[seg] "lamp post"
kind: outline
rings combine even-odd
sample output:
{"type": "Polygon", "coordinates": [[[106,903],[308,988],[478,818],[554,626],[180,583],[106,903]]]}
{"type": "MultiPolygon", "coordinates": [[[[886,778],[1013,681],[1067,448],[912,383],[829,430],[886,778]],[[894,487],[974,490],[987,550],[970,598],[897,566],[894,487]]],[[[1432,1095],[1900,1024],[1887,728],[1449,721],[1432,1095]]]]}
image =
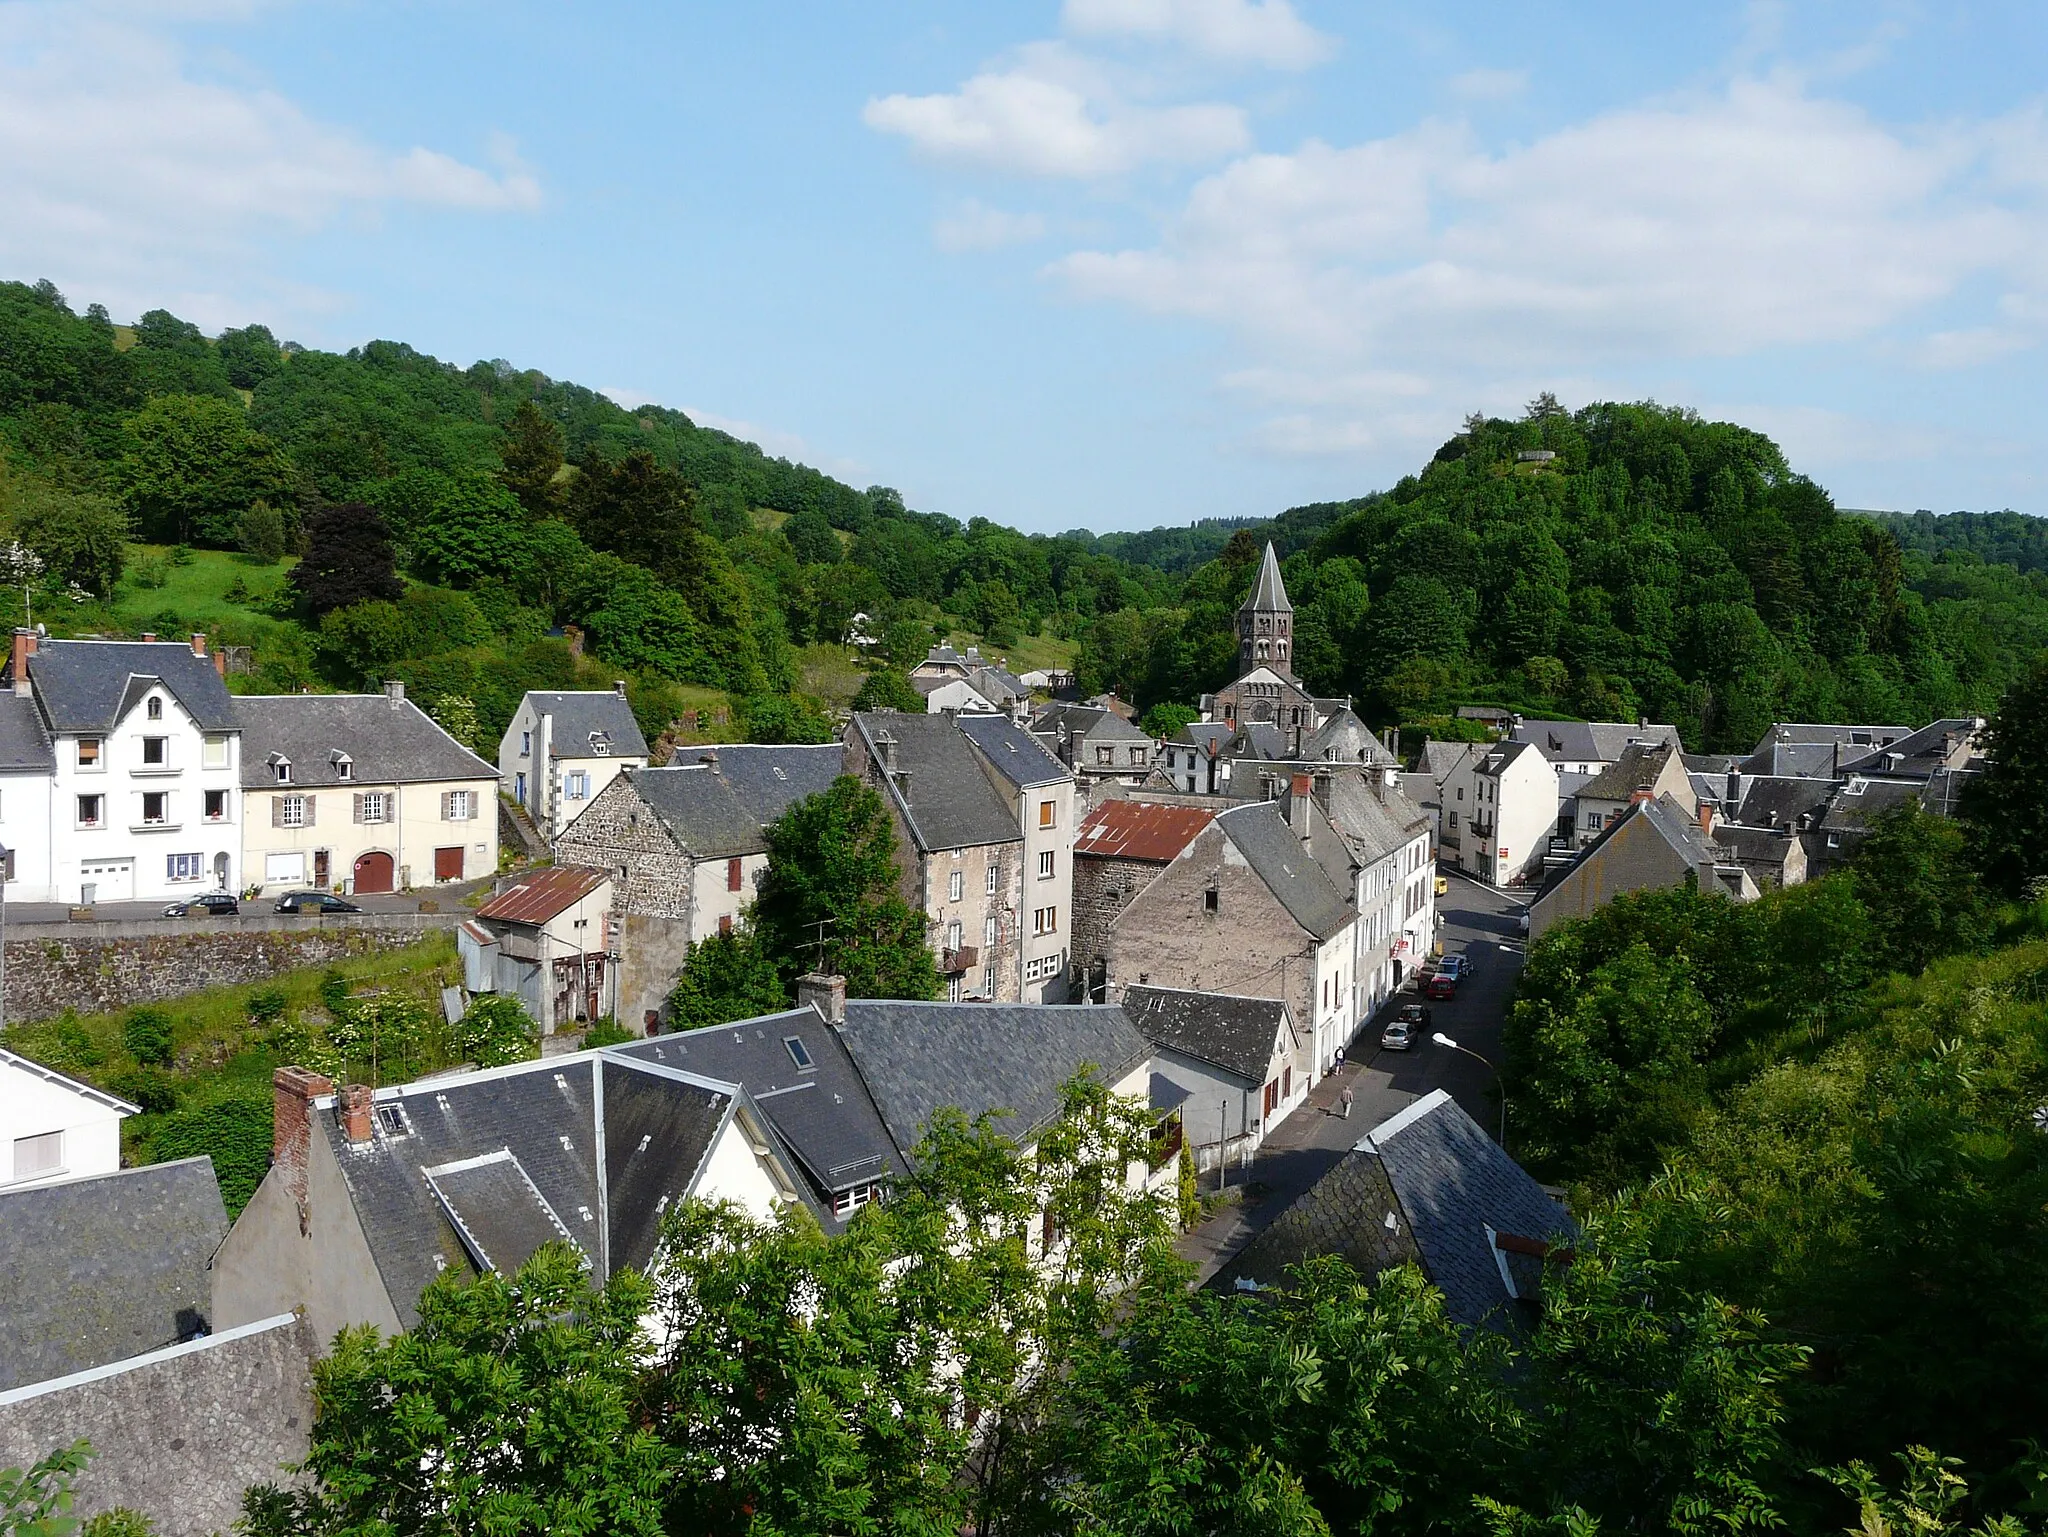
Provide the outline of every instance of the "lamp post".
{"type": "Polygon", "coordinates": [[[6,846],[0,844],[0,1035],[4,1035],[6,1020],[6,996],[5,947],[6,887],[12,853],[6,846]]]}
{"type": "Polygon", "coordinates": [[[1442,1032],[1434,1032],[1431,1037],[1434,1042],[1452,1050],[1457,1051],[1479,1062],[1495,1075],[1500,1101],[1500,1117],[1498,1143],[1505,1149],[1505,1126],[1507,1115],[1507,1104],[1504,1086],[1499,1083],[1499,1070],[1493,1063],[1476,1052],[1464,1047],[1442,1032]]]}

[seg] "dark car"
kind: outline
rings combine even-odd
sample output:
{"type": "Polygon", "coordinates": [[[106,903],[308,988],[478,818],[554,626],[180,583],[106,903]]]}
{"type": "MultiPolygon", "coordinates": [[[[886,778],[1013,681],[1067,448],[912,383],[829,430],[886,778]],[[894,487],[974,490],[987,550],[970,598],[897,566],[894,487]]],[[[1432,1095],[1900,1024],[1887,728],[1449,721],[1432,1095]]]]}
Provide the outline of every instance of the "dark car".
{"type": "Polygon", "coordinates": [[[235,915],[239,913],[239,901],[233,894],[225,892],[211,892],[183,901],[172,903],[164,909],[163,916],[170,917],[235,915]]]}
{"type": "Polygon", "coordinates": [[[1394,1018],[1382,1029],[1381,1048],[1391,1050],[1412,1050],[1428,1023],[1428,1011],[1420,1004],[1411,1003],[1402,1006],[1394,1018]]]}
{"type": "Polygon", "coordinates": [[[359,906],[327,893],[312,891],[289,892],[276,902],[275,912],[318,915],[327,914],[355,914],[363,911],[359,906]]]}
{"type": "Polygon", "coordinates": [[[1426,997],[1432,1000],[1449,1000],[1454,998],[1458,980],[1456,973],[1441,970],[1430,976],[1425,986],[1424,992],[1426,997]]]}

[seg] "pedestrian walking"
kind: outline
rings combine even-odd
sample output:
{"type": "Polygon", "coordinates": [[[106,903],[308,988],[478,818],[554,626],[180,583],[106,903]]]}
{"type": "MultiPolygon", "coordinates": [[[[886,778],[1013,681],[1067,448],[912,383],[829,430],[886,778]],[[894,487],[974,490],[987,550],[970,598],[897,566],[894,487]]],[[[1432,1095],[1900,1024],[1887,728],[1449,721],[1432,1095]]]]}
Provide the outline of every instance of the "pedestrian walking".
{"type": "Polygon", "coordinates": [[[1347,1084],[1341,1092],[1340,1100],[1342,1109],[1341,1113],[1344,1118],[1348,1118],[1351,1112],[1353,1100],[1353,1089],[1347,1084]]]}

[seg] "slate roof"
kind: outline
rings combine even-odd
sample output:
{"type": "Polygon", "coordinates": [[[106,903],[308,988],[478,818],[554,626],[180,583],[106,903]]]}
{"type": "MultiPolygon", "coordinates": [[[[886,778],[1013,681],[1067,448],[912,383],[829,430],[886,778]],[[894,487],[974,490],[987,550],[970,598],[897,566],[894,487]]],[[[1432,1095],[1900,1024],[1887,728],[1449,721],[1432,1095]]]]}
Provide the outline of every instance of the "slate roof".
{"type": "Polygon", "coordinates": [[[1862,833],[1882,814],[1908,801],[1920,801],[1924,786],[1911,782],[1858,778],[1853,778],[1839,789],[1820,824],[1822,830],[1835,833],[1847,832],[1862,833]]]}
{"type": "Polygon", "coordinates": [[[1477,744],[1430,739],[1424,743],[1418,763],[1419,772],[1426,774],[1440,785],[1443,779],[1467,753],[1475,750],[1477,744]]]}
{"type": "Polygon", "coordinates": [[[291,786],[319,788],[464,780],[497,780],[496,767],[462,746],[412,701],[376,695],[249,695],[233,700],[234,715],[242,731],[241,783],[246,789],[277,786],[271,760],[276,755],[291,760],[291,786]],[[337,754],[347,755],[351,776],[342,779],[337,754]]]}
{"type": "Polygon", "coordinates": [[[1121,1004],[1134,1027],[1154,1046],[1169,1048],[1222,1069],[1250,1085],[1262,1085],[1268,1077],[1275,1045],[1283,1030],[1291,1037],[1296,1035],[1290,1012],[1283,1001],[1140,985],[1126,987],[1121,1004]]]}
{"type": "Polygon", "coordinates": [[[988,781],[976,749],[954,722],[944,717],[870,711],[854,715],[851,727],[862,735],[868,756],[880,771],[884,764],[881,740],[893,739],[893,772],[883,774],[884,792],[909,826],[916,846],[922,853],[1023,840],[1016,814],[988,781]],[[900,776],[908,773],[908,795],[900,776]]]}
{"type": "Polygon", "coordinates": [[[1511,728],[1510,740],[1532,743],[1552,761],[1614,762],[1631,743],[1680,745],[1676,727],[1654,723],[1646,726],[1622,722],[1583,722],[1525,718],[1511,728]]]}
{"type": "Polygon", "coordinates": [[[1041,735],[1056,735],[1063,727],[1072,740],[1088,740],[1091,744],[1118,742],[1151,742],[1151,738],[1135,724],[1113,710],[1093,705],[1053,702],[1040,709],[1030,723],[1031,732],[1041,735]]]}
{"type": "Polygon", "coordinates": [[[1495,777],[1526,754],[1532,752],[1548,757],[1535,744],[1517,741],[1503,741],[1489,747],[1477,766],[1477,772],[1495,777]]]}
{"type": "Polygon", "coordinates": [[[1217,824],[1299,925],[1319,939],[1328,939],[1350,921],[1352,915],[1341,891],[1283,818],[1277,803],[1263,802],[1233,808],[1218,815],[1217,824]]]}
{"type": "Polygon", "coordinates": [[[1397,789],[1378,794],[1366,781],[1364,772],[1337,773],[1331,777],[1326,812],[1333,826],[1361,866],[1369,866],[1401,848],[1428,826],[1429,818],[1423,808],[1397,789]]]}
{"type": "Polygon", "coordinates": [[[1220,721],[1198,722],[1186,724],[1170,740],[1174,745],[1194,747],[1211,756],[1219,754],[1227,748],[1234,734],[1234,723],[1220,721]]]}
{"type": "Polygon", "coordinates": [[[316,1134],[326,1135],[383,1282],[404,1325],[417,1321],[417,1297],[444,1268],[479,1269],[478,1247],[500,1271],[515,1270],[547,1236],[566,1236],[583,1252],[600,1282],[618,1267],[644,1268],[653,1254],[661,1211],[690,1193],[738,1092],[736,1087],[606,1051],[385,1087],[374,1094],[373,1138],[362,1145],[347,1142],[330,1094],[317,1102],[316,1134]],[[493,1159],[487,1174],[466,1179],[448,1166],[493,1159]],[[383,1119],[388,1106],[402,1111],[403,1134],[394,1135],[383,1119]],[[603,1123],[598,1123],[598,1075],[602,1074],[603,1123]],[[598,1147],[604,1151],[604,1178],[598,1171],[598,1147]]]}
{"type": "Polygon", "coordinates": [[[1304,743],[1300,751],[1300,758],[1328,762],[1395,766],[1398,761],[1348,706],[1339,707],[1304,743]]]}
{"type": "Polygon", "coordinates": [[[0,772],[23,771],[42,773],[53,773],[55,765],[54,751],[35,701],[31,698],[0,691],[0,772]]]}
{"type": "Polygon", "coordinates": [[[1046,1005],[849,1001],[839,1032],[899,1151],[909,1156],[935,1110],[953,1105],[972,1118],[987,1111],[1011,1111],[998,1129],[1019,1144],[1029,1141],[1059,1114],[1061,1088],[1085,1062],[1095,1064],[1103,1082],[1116,1083],[1149,1056],[1149,1047],[1116,1005],[1046,1005]]]}
{"type": "Polygon", "coordinates": [[[609,742],[609,757],[647,757],[650,751],[626,698],[616,690],[593,691],[531,691],[524,697],[537,713],[553,717],[548,739],[551,758],[577,758],[595,756],[591,739],[594,732],[609,742]]]}
{"type": "Polygon", "coordinates": [[[1368,1276],[1400,1263],[1415,1262],[1444,1294],[1450,1316],[1464,1326],[1515,1327],[1520,1321],[1507,1304],[1528,1292],[1532,1269],[1512,1261],[1520,1239],[1541,1244],[1577,1241],[1573,1219],[1440,1088],[1378,1125],[1211,1281],[1212,1287],[1229,1288],[1241,1277],[1265,1286],[1285,1285],[1287,1267],[1318,1254],[1339,1254],[1368,1276]],[[1488,1230],[1511,1241],[1508,1248],[1497,1245],[1488,1230]]]}
{"type": "Polygon", "coordinates": [[[843,755],[837,744],[724,746],[693,750],[688,762],[682,752],[666,767],[628,768],[624,775],[681,846],[700,859],[765,852],[765,829],[796,801],[827,789],[841,770],[843,755]]]}
{"type": "Polygon", "coordinates": [[[1161,863],[1171,862],[1214,819],[1216,812],[1208,808],[1120,799],[1104,800],[1088,812],[1076,830],[1073,851],[1076,856],[1136,859],[1161,863]]]}
{"type": "Polygon", "coordinates": [[[1897,774],[1924,779],[1946,766],[1952,747],[1970,742],[1982,723],[1972,718],[1948,718],[1934,721],[1888,746],[1857,753],[1845,751],[1842,758],[1842,772],[1897,774]]]}
{"type": "Polygon", "coordinates": [[[1841,744],[1845,750],[1853,747],[1862,750],[1890,745],[1912,735],[1913,728],[1902,725],[1867,725],[1819,723],[1777,722],[1757,744],[1753,752],[1762,752],[1774,742],[1841,744]]]}
{"type": "Polygon", "coordinates": [[[1841,749],[1834,743],[1774,742],[1769,743],[1742,761],[1740,768],[1745,775],[1793,777],[1832,779],[1840,775],[1842,758],[1841,749]]]}
{"type": "Polygon", "coordinates": [[[1292,605],[1287,595],[1274,545],[1268,541],[1264,551],[1259,574],[1239,612],[1271,611],[1292,612],[1292,605]]]}
{"type": "Polygon", "coordinates": [[[612,1049],[618,1054],[661,1063],[743,1086],[812,1188],[814,1211],[828,1228],[833,1226],[830,1197],[835,1193],[900,1175],[906,1167],[846,1046],[815,1010],[808,1006],[774,1015],[657,1037],[612,1049]],[[785,1041],[795,1037],[810,1065],[800,1067],[785,1041]]]}
{"type": "Polygon", "coordinates": [[[971,741],[997,773],[1021,789],[1072,780],[1073,775],[1037,738],[1005,716],[962,716],[955,722],[959,730],[971,741]]]}
{"type": "Polygon", "coordinates": [[[611,878],[606,871],[571,865],[560,865],[537,870],[497,895],[477,910],[476,917],[537,926],[547,923],[605,884],[611,878]]]}
{"type": "Polygon", "coordinates": [[[1712,836],[1714,842],[1743,864],[1775,873],[1780,871],[1797,839],[1790,828],[1775,830],[1716,821],[1712,836]]]}
{"type": "Polygon", "coordinates": [[[1738,787],[1740,797],[1733,818],[1748,826],[1792,826],[1804,815],[1821,812],[1835,793],[1837,783],[1830,779],[1744,774],[1738,787]]]}
{"type": "Polygon", "coordinates": [[[1628,801],[1636,792],[1651,789],[1668,766],[1672,749],[1667,746],[1649,747],[1634,745],[1625,749],[1619,759],[1608,765],[1577,791],[1578,798],[1608,801],[1628,801]]]}
{"type": "Polygon", "coordinates": [[[179,1342],[206,1331],[211,1310],[210,1259],[229,1226],[210,1158],[201,1157],[0,1191],[0,1391],[91,1369],[179,1342]]]}
{"type": "Polygon", "coordinates": [[[63,733],[110,731],[139,700],[144,689],[136,681],[158,680],[203,730],[224,732],[237,729],[233,701],[211,658],[195,655],[188,643],[72,640],[42,640],[27,664],[34,691],[51,730],[63,733]]]}
{"type": "Polygon", "coordinates": [[[1570,863],[1550,873],[1535,899],[1538,903],[1589,862],[1601,857],[1609,841],[1639,816],[1699,875],[1701,891],[1718,890],[1714,874],[1717,867],[1732,866],[1735,856],[1709,839],[1701,830],[1698,819],[1668,793],[1652,800],[1634,802],[1608,821],[1595,838],[1570,863]]]}

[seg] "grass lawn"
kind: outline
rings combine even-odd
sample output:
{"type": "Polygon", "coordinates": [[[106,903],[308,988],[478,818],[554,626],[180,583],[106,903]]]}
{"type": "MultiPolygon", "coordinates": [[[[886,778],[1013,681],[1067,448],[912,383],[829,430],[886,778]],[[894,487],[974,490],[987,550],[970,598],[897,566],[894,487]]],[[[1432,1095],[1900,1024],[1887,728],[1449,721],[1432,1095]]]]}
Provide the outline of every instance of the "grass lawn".
{"type": "Polygon", "coordinates": [[[994,647],[973,632],[956,631],[949,634],[948,642],[961,651],[969,644],[977,645],[986,657],[1003,656],[1008,657],[1008,670],[1015,673],[1044,669],[1073,670],[1079,649],[1078,641],[1061,640],[1045,633],[1021,637],[1016,644],[1006,647],[994,647]]]}
{"type": "Polygon", "coordinates": [[[262,563],[241,554],[193,549],[188,564],[173,565],[169,546],[130,545],[127,570],[106,606],[116,621],[135,631],[154,628],[158,615],[175,615],[200,627],[226,620],[247,621],[261,617],[252,606],[275,594],[282,586],[295,560],[292,556],[275,563],[262,563]],[[247,600],[230,600],[226,595],[238,581],[248,593],[247,600]],[[160,586],[144,585],[158,575],[163,579],[160,586]]]}
{"type": "Polygon", "coordinates": [[[452,1065],[438,989],[460,980],[453,936],[442,932],[399,950],[279,974],[259,984],[203,990],[157,1006],[170,1018],[171,1049],[169,1067],[145,1067],[131,1052],[123,1025],[135,1011],[61,1017],[7,1030],[7,1048],[132,1101],[147,1104],[123,1124],[124,1164],[141,1165],[203,1153],[213,1158],[231,1216],[241,1210],[267,1167],[271,1143],[271,1076],[278,1066],[301,1065],[354,1081],[391,1083],[452,1065]],[[345,979],[351,995],[400,1003],[387,1017],[412,1021],[407,1039],[342,1050],[328,1036],[335,1019],[323,998],[323,985],[331,974],[345,979]]]}

